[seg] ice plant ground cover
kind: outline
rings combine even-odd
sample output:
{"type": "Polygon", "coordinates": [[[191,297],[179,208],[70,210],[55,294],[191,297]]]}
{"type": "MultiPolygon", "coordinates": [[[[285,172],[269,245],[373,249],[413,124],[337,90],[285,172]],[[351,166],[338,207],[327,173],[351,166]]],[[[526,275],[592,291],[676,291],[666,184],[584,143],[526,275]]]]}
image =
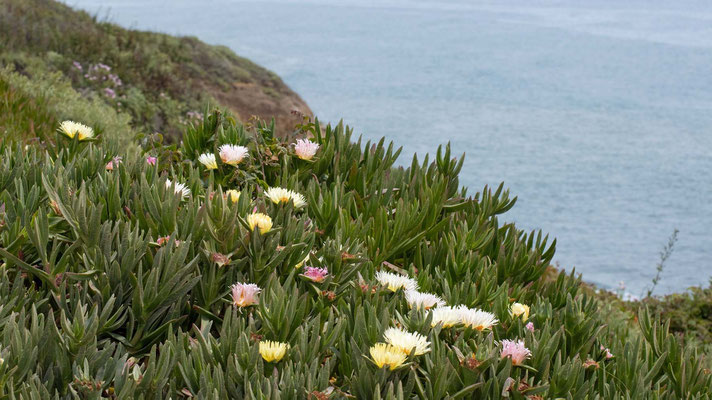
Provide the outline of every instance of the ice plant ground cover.
{"type": "Polygon", "coordinates": [[[354,142],[348,127],[304,123],[298,133],[319,146],[312,158],[304,159],[295,153],[296,138],[276,139],[273,126],[261,124],[246,127],[215,111],[185,132],[181,146],[120,147],[108,131],[84,141],[54,131],[55,141],[26,147],[3,142],[0,152],[0,398],[145,398],[397,399],[496,398],[534,399],[575,398],[710,398],[712,380],[705,357],[670,334],[666,325],[643,309],[634,323],[613,319],[573,274],[543,280],[556,244],[540,232],[523,232],[498,218],[516,203],[502,187],[469,195],[457,182],[462,160],[452,157],[449,147],[439,148],[434,159],[414,160],[408,169],[393,166],[399,151],[391,144],[354,142]],[[237,165],[219,155],[223,145],[244,146],[249,153],[237,165]],[[266,193],[271,188],[283,188],[296,196],[276,203],[266,193]],[[295,207],[297,195],[304,196],[304,207],[295,207]],[[198,161],[206,153],[210,163],[198,161]]]}

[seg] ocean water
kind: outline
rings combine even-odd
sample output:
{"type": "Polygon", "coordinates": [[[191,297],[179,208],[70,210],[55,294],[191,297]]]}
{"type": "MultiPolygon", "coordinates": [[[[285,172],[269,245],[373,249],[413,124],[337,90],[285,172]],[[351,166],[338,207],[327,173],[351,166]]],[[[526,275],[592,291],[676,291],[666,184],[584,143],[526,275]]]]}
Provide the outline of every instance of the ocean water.
{"type": "Polygon", "coordinates": [[[278,73],[311,107],[321,120],[337,122],[341,118],[369,140],[385,136],[404,148],[401,163],[408,164],[414,152],[421,156],[450,140],[456,152],[467,154],[460,180],[472,193],[503,181],[518,198],[517,206],[503,217],[526,229],[542,229],[558,239],[556,259],[567,271],[575,267],[587,281],[612,289],[624,282],[630,295],[640,295],[654,275],[659,252],[675,228],[681,233],[655,293],[678,291],[693,285],[707,285],[712,274],[712,5],[709,1],[488,1],[343,0],[339,1],[133,0],[68,0],[70,4],[127,27],[198,37],[210,43],[222,44],[278,73]]]}

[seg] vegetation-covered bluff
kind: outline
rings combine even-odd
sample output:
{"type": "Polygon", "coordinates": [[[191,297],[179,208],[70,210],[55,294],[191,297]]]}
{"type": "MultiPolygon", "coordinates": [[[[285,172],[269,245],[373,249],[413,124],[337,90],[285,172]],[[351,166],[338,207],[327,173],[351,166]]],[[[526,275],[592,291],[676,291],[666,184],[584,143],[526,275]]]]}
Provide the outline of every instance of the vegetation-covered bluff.
{"type": "Polygon", "coordinates": [[[29,137],[53,130],[57,123],[65,119],[79,119],[101,128],[128,133],[130,128],[144,134],[162,133],[169,140],[178,139],[186,123],[200,118],[206,105],[225,107],[245,123],[254,116],[268,120],[274,118],[281,129],[277,134],[284,135],[305,115],[311,115],[310,109],[300,97],[285,85],[277,75],[235,54],[226,47],[208,45],[192,37],[176,37],[158,33],[129,30],[110,23],[99,22],[88,14],[51,0],[0,0],[0,97],[15,115],[0,115],[0,133],[18,132],[29,137]],[[28,125],[29,118],[19,117],[32,110],[42,111],[33,126],[28,125]]]}
{"type": "Polygon", "coordinates": [[[707,341],[709,291],[698,291],[671,306],[662,301],[647,302],[655,311],[601,296],[572,275],[553,273],[550,264],[556,244],[540,232],[524,232],[498,218],[516,204],[507,191],[485,187],[472,195],[458,183],[462,160],[451,155],[449,146],[438,148],[433,159],[413,160],[409,167],[394,167],[399,151],[391,142],[363,143],[341,124],[331,128],[298,116],[281,130],[258,120],[241,121],[227,112],[215,111],[200,115],[204,101],[218,98],[203,82],[233,82],[233,63],[214,69],[182,62],[191,51],[223,52],[188,39],[128,31],[95,21],[54,2],[0,0],[3,61],[8,65],[0,74],[0,399],[188,399],[466,399],[470,398],[561,399],[710,399],[712,392],[709,353],[700,343],[707,341]],[[672,330],[696,330],[696,336],[679,337],[668,328],[667,316],[673,315],[672,330]],[[161,141],[155,130],[170,134],[171,144],[161,141]],[[64,15],[86,24],[62,23],[64,15]]]}

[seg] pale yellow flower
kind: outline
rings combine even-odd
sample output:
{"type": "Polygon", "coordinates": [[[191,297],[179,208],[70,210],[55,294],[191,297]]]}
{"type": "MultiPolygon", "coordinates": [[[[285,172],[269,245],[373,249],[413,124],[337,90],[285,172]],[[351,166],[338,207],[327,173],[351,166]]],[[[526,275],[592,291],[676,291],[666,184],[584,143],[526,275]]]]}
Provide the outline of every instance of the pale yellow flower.
{"type": "Polygon", "coordinates": [[[227,190],[224,195],[232,201],[232,203],[237,203],[239,200],[241,193],[242,192],[232,189],[231,190],[227,190]]]}
{"type": "Polygon", "coordinates": [[[86,125],[76,122],[67,120],[62,122],[58,130],[62,133],[70,138],[77,136],[80,141],[94,137],[94,133],[92,128],[86,125]]]}
{"type": "Polygon", "coordinates": [[[306,201],[303,195],[288,189],[277,187],[273,187],[267,190],[265,194],[272,202],[276,204],[285,203],[292,201],[295,208],[301,208],[306,205],[306,201]]]}
{"type": "Polygon", "coordinates": [[[259,228],[260,233],[264,234],[270,231],[272,227],[272,221],[271,217],[265,214],[261,213],[251,213],[247,218],[247,222],[250,228],[250,231],[254,231],[256,227],[259,228]]]}
{"type": "Polygon", "coordinates": [[[279,362],[286,354],[290,347],[289,343],[285,343],[273,341],[260,341],[259,346],[259,352],[263,359],[268,362],[279,362]]]}
{"type": "Polygon", "coordinates": [[[199,156],[198,161],[202,164],[208,169],[210,170],[217,169],[218,167],[215,155],[212,153],[204,153],[199,156]]]}
{"type": "Polygon", "coordinates": [[[295,265],[295,269],[298,269],[302,267],[305,263],[309,261],[310,257],[310,256],[308,253],[307,256],[300,262],[295,265]]]}
{"type": "Polygon", "coordinates": [[[405,353],[398,348],[392,345],[384,343],[377,343],[370,348],[370,354],[374,363],[380,368],[387,366],[391,371],[401,366],[405,362],[407,357],[405,353]]]}
{"type": "Polygon", "coordinates": [[[393,327],[388,329],[384,333],[384,338],[387,343],[397,348],[406,354],[410,354],[413,349],[414,351],[414,355],[421,355],[430,351],[430,343],[426,337],[416,332],[409,332],[403,329],[393,327]]]}
{"type": "Polygon", "coordinates": [[[523,321],[526,321],[529,317],[530,310],[529,306],[524,304],[514,302],[511,306],[510,310],[513,317],[517,317],[521,316],[523,321]]]}

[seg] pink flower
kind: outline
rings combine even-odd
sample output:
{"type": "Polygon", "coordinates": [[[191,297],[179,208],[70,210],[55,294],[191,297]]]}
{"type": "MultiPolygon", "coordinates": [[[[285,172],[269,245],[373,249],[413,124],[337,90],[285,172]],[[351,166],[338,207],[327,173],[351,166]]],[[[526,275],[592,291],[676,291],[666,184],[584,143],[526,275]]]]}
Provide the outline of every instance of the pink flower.
{"type": "Polygon", "coordinates": [[[605,357],[606,359],[610,359],[614,357],[614,355],[610,352],[609,348],[607,348],[602,345],[600,346],[600,350],[605,352],[605,357]]]}
{"type": "Polygon", "coordinates": [[[501,341],[502,348],[500,356],[502,358],[511,357],[513,365],[519,365],[523,363],[526,359],[531,357],[531,351],[525,347],[524,341],[520,340],[516,341],[506,339],[501,341]]]}
{"type": "Polygon", "coordinates": [[[116,94],[114,90],[110,88],[104,88],[104,94],[108,97],[112,99],[114,99],[116,96],[116,94]]]}
{"type": "MultiPolygon", "coordinates": [[[[171,238],[169,237],[171,236],[162,236],[164,237],[159,237],[156,242],[159,246],[162,246],[168,243],[171,238]]],[[[180,245],[183,242],[179,240],[175,240],[175,245],[176,247],[180,245]]]]}
{"type": "Polygon", "coordinates": [[[146,162],[150,165],[156,165],[157,161],[157,157],[152,156],[148,156],[146,159],[146,162]]]}
{"type": "Polygon", "coordinates": [[[230,144],[225,144],[219,147],[219,155],[222,161],[227,164],[234,166],[236,166],[249,156],[249,151],[247,147],[230,144]]]}
{"type": "Polygon", "coordinates": [[[113,74],[109,74],[108,76],[109,80],[111,80],[115,86],[120,86],[122,85],[122,81],[121,80],[117,75],[113,74]]]}
{"type": "Polygon", "coordinates": [[[111,171],[116,167],[122,162],[122,157],[120,156],[114,156],[113,159],[106,164],[105,168],[107,171],[111,171]]]}
{"type": "Polygon", "coordinates": [[[316,143],[310,141],[306,139],[298,139],[295,145],[295,152],[298,157],[303,160],[311,160],[319,149],[320,145],[316,143]]]}
{"type": "Polygon", "coordinates": [[[303,276],[315,282],[320,283],[325,279],[328,274],[328,270],[325,268],[318,268],[306,266],[303,276]]]}
{"type": "Polygon", "coordinates": [[[525,328],[531,332],[534,332],[535,328],[533,323],[531,322],[530,322],[526,324],[525,328]]]}
{"type": "Polygon", "coordinates": [[[232,292],[233,304],[238,307],[245,307],[259,303],[257,296],[262,290],[255,284],[243,283],[237,283],[232,286],[232,292]]]}
{"type": "Polygon", "coordinates": [[[77,70],[81,71],[82,69],[82,65],[77,61],[73,61],[73,65],[77,70]]]}

